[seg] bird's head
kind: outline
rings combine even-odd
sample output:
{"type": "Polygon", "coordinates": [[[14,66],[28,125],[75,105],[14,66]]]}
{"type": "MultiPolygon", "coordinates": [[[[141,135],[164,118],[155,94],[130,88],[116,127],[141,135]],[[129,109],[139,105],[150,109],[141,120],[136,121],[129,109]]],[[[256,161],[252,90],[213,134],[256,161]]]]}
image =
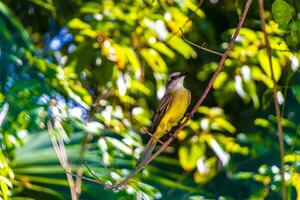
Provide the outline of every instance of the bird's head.
{"type": "Polygon", "coordinates": [[[169,77],[167,83],[167,89],[173,89],[183,87],[183,84],[185,76],[187,72],[173,72],[169,77]]]}

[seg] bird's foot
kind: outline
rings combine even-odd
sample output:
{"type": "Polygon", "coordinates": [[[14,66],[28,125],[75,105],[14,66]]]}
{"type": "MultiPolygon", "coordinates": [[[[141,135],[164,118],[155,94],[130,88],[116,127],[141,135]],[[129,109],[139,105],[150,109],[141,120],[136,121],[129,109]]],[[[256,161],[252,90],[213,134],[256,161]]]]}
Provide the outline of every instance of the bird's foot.
{"type": "Polygon", "coordinates": [[[173,140],[176,139],[176,136],[175,136],[169,132],[168,133],[169,135],[173,140]]]}

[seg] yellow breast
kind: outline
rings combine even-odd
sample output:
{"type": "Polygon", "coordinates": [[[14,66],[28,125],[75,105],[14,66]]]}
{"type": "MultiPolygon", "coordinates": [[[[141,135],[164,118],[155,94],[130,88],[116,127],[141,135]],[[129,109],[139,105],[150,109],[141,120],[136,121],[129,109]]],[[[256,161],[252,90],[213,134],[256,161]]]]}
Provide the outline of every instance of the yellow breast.
{"type": "Polygon", "coordinates": [[[177,125],[179,121],[184,115],[188,106],[189,106],[190,98],[190,93],[187,89],[183,88],[175,90],[174,89],[172,100],[167,111],[166,112],[160,123],[156,132],[157,136],[161,137],[163,135],[172,128],[172,127],[177,125]]]}

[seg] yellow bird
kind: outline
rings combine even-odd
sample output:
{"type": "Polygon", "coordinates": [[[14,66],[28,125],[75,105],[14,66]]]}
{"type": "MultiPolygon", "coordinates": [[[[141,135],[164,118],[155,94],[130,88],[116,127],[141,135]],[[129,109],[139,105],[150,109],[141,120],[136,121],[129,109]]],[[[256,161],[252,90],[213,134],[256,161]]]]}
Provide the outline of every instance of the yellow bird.
{"type": "Polygon", "coordinates": [[[144,164],[150,157],[159,139],[164,135],[170,131],[172,127],[177,125],[179,121],[184,115],[190,103],[191,95],[189,90],[184,87],[184,79],[187,72],[174,72],[168,77],[166,92],[162,98],[156,111],[150,132],[152,136],[140,158],[138,159],[137,164],[144,164]]]}

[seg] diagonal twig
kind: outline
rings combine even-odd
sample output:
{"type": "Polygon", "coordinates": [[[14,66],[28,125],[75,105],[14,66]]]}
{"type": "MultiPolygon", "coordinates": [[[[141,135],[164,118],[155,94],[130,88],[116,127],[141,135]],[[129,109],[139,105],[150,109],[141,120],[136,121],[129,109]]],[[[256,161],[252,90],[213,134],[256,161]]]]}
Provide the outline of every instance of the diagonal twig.
{"type": "Polygon", "coordinates": [[[227,58],[229,52],[232,48],[236,40],[241,28],[246,16],[252,1],[253,0],[247,0],[242,14],[238,24],[235,32],[228,46],[228,47],[222,56],[221,59],[218,64],[217,69],[216,69],[204,91],[190,113],[181,124],[174,133],[174,137],[170,137],[160,148],[160,149],[153,154],[146,162],[139,167],[132,173],[123,180],[118,184],[113,187],[113,189],[118,189],[127,183],[127,181],[138,173],[148,164],[156,157],[163,152],[164,149],[171,143],[181,130],[185,127],[188,122],[193,116],[208,94],[212,86],[214,81],[221,70],[226,58],[227,58]]]}
{"type": "Polygon", "coordinates": [[[71,174],[71,168],[68,162],[67,154],[65,148],[64,144],[63,139],[56,139],[52,125],[52,124],[49,120],[47,124],[48,129],[48,133],[50,137],[50,139],[56,154],[60,163],[64,170],[65,170],[66,174],[70,189],[71,195],[72,200],[76,200],[78,199],[76,193],[75,185],[74,180],[71,174]]]}
{"type": "MultiPolygon", "coordinates": [[[[149,133],[151,132],[146,131],[146,132],[149,136],[153,137],[153,134],[149,133]]],[[[164,143],[160,140],[157,141],[161,144],[162,144],[164,143]]]]}
{"type": "Polygon", "coordinates": [[[223,56],[223,54],[212,50],[207,48],[202,45],[201,46],[196,44],[192,42],[186,38],[182,29],[180,27],[181,35],[182,33],[182,37],[187,43],[191,44],[191,45],[203,50],[208,52],[219,56],[223,56]]]}
{"type": "Polygon", "coordinates": [[[269,41],[268,37],[268,33],[266,31],[265,26],[264,9],[263,0],[258,0],[259,15],[260,17],[261,24],[261,28],[263,32],[266,45],[266,47],[270,68],[271,74],[271,78],[273,82],[273,94],[274,104],[277,121],[277,133],[280,149],[280,161],[281,161],[280,165],[280,170],[282,185],[281,189],[282,195],[282,199],[285,200],[286,198],[286,193],[285,180],[284,173],[285,175],[284,162],[284,147],[283,134],[281,120],[280,108],[277,96],[278,85],[274,75],[274,72],[272,62],[272,50],[269,41]]]}

